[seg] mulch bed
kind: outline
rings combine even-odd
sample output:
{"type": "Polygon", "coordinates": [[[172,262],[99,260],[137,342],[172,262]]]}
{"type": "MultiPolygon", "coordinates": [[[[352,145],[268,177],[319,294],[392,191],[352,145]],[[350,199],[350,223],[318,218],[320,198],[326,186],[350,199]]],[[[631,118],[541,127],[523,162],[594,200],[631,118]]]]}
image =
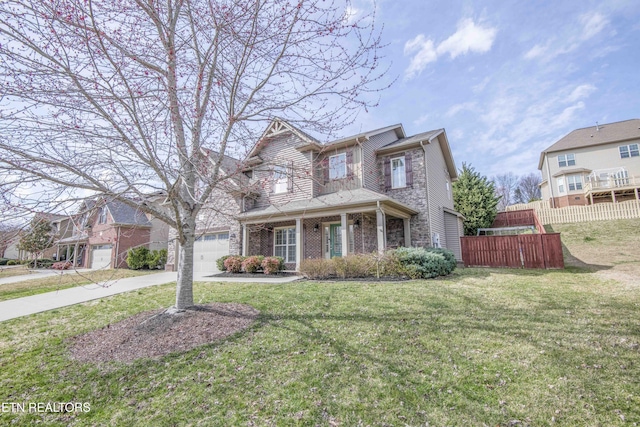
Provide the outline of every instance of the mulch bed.
{"type": "Polygon", "coordinates": [[[169,314],[165,309],[143,312],[117,323],[70,339],[70,353],[72,358],[79,361],[97,363],[115,361],[129,363],[141,358],[157,358],[170,353],[187,351],[196,347],[222,339],[247,328],[255,321],[259,312],[249,305],[230,303],[212,303],[193,307],[185,311],[169,314]]]}

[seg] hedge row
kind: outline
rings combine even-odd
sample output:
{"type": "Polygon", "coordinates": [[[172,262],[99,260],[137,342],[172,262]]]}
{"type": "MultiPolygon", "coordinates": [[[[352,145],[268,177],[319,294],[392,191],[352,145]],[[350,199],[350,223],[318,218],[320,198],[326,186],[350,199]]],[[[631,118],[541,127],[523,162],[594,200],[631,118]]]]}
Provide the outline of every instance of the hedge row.
{"type": "Polygon", "coordinates": [[[450,250],[431,248],[400,248],[386,252],[382,257],[377,254],[363,254],[349,255],[345,257],[335,257],[331,259],[306,259],[301,262],[300,272],[308,278],[312,279],[349,278],[388,277],[400,278],[405,277],[413,279],[425,279],[449,275],[456,267],[455,255],[450,250]]]}
{"type": "Polygon", "coordinates": [[[285,269],[284,259],[281,257],[265,257],[260,255],[244,257],[244,256],[227,255],[220,258],[216,261],[217,266],[220,271],[227,271],[233,273],[258,273],[262,271],[265,274],[275,274],[285,269]]]}

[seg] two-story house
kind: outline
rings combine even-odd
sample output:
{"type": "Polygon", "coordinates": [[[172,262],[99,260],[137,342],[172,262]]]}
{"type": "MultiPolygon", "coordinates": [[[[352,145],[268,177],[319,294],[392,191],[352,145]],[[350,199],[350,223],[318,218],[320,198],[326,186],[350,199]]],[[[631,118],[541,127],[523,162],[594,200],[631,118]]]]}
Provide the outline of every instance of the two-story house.
{"type": "Polygon", "coordinates": [[[104,268],[126,268],[127,251],[132,247],[144,246],[152,250],[167,248],[167,243],[169,228],[166,224],[121,201],[97,197],[99,198],[83,200],[78,215],[71,218],[73,225],[73,231],[71,236],[59,240],[57,246],[57,260],[70,260],[77,267],[91,268],[95,269],[104,268]]]}
{"type": "Polygon", "coordinates": [[[542,174],[541,192],[543,200],[548,201],[551,207],[560,207],[639,199],[640,183],[640,118],[579,129],[573,131],[552,145],[541,153],[538,168],[542,174]]]}
{"type": "MultiPolygon", "coordinates": [[[[225,254],[280,256],[284,258],[288,269],[298,269],[301,260],[308,258],[328,258],[356,253],[371,253],[402,246],[443,247],[451,249],[460,260],[460,236],[462,232],[462,217],[453,209],[452,184],[457,178],[457,172],[445,130],[441,129],[407,137],[401,124],[374,130],[324,144],[283,120],[277,119],[271,123],[243,162],[228,161],[229,170],[240,167],[247,182],[238,182],[238,190],[221,202],[222,194],[216,194],[216,214],[201,213],[203,219],[208,221],[207,227],[199,227],[201,234],[195,246],[194,272],[215,271],[215,260],[225,254]]],[[[168,265],[170,269],[176,256],[170,244],[168,265]]]]}

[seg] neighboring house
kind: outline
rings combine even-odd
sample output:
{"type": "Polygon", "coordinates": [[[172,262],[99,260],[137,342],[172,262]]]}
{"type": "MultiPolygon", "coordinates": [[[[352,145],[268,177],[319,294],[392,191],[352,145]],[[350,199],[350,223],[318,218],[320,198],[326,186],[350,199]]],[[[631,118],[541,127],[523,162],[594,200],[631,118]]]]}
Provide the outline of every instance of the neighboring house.
{"type": "MultiPolygon", "coordinates": [[[[194,272],[215,272],[215,260],[225,254],[280,256],[284,258],[288,269],[298,269],[302,259],[344,256],[353,253],[372,253],[402,246],[447,247],[461,260],[460,239],[462,232],[462,217],[453,209],[452,184],[457,178],[457,172],[445,130],[441,129],[407,137],[401,124],[378,129],[324,144],[284,121],[276,119],[269,126],[243,163],[225,157],[225,172],[238,177],[232,181],[235,187],[215,194],[216,206],[225,208],[212,211],[207,206],[202,210],[194,256],[194,272]]],[[[170,243],[168,268],[172,268],[178,251],[170,243]]]]}
{"type": "Polygon", "coordinates": [[[18,247],[20,240],[20,231],[16,230],[15,232],[5,234],[2,241],[0,245],[0,258],[15,259],[21,259],[24,254],[18,247]]]}
{"type": "Polygon", "coordinates": [[[96,200],[90,199],[83,201],[78,215],[72,217],[73,225],[72,235],[59,240],[57,246],[57,259],[73,261],[75,266],[89,268],[127,268],[126,259],[128,250],[133,247],[144,246],[151,249],[167,248],[168,226],[156,219],[150,218],[140,210],[118,200],[108,200],[99,196],[96,200]]]}
{"type": "Polygon", "coordinates": [[[563,207],[571,205],[584,205],[602,202],[612,202],[639,199],[640,181],[640,118],[625,121],[601,125],[574,130],[541,153],[538,168],[542,174],[541,192],[543,200],[549,201],[551,207],[563,207]]]}

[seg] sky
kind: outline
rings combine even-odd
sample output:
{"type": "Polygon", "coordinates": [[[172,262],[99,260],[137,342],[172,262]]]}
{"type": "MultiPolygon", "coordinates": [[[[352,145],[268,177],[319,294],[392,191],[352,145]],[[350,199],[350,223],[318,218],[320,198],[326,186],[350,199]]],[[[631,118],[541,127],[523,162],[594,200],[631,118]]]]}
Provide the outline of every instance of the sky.
{"type": "Polygon", "coordinates": [[[465,162],[487,177],[509,172],[520,175],[536,172],[540,152],[575,129],[640,117],[640,2],[636,0],[591,1],[561,0],[548,1],[438,0],[376,0],[354,0],[352,14],[376,10],[375,25],[384,24],[383,41],[389,45],[384,52],[391,65],[388,78],[397,78],[392,87],[381,93],[379,106],[359,115],[357,122],[343,132],[345,136],[401,122],[408,135],[441,128],[445,128],[458,169],[465,162]]]}

